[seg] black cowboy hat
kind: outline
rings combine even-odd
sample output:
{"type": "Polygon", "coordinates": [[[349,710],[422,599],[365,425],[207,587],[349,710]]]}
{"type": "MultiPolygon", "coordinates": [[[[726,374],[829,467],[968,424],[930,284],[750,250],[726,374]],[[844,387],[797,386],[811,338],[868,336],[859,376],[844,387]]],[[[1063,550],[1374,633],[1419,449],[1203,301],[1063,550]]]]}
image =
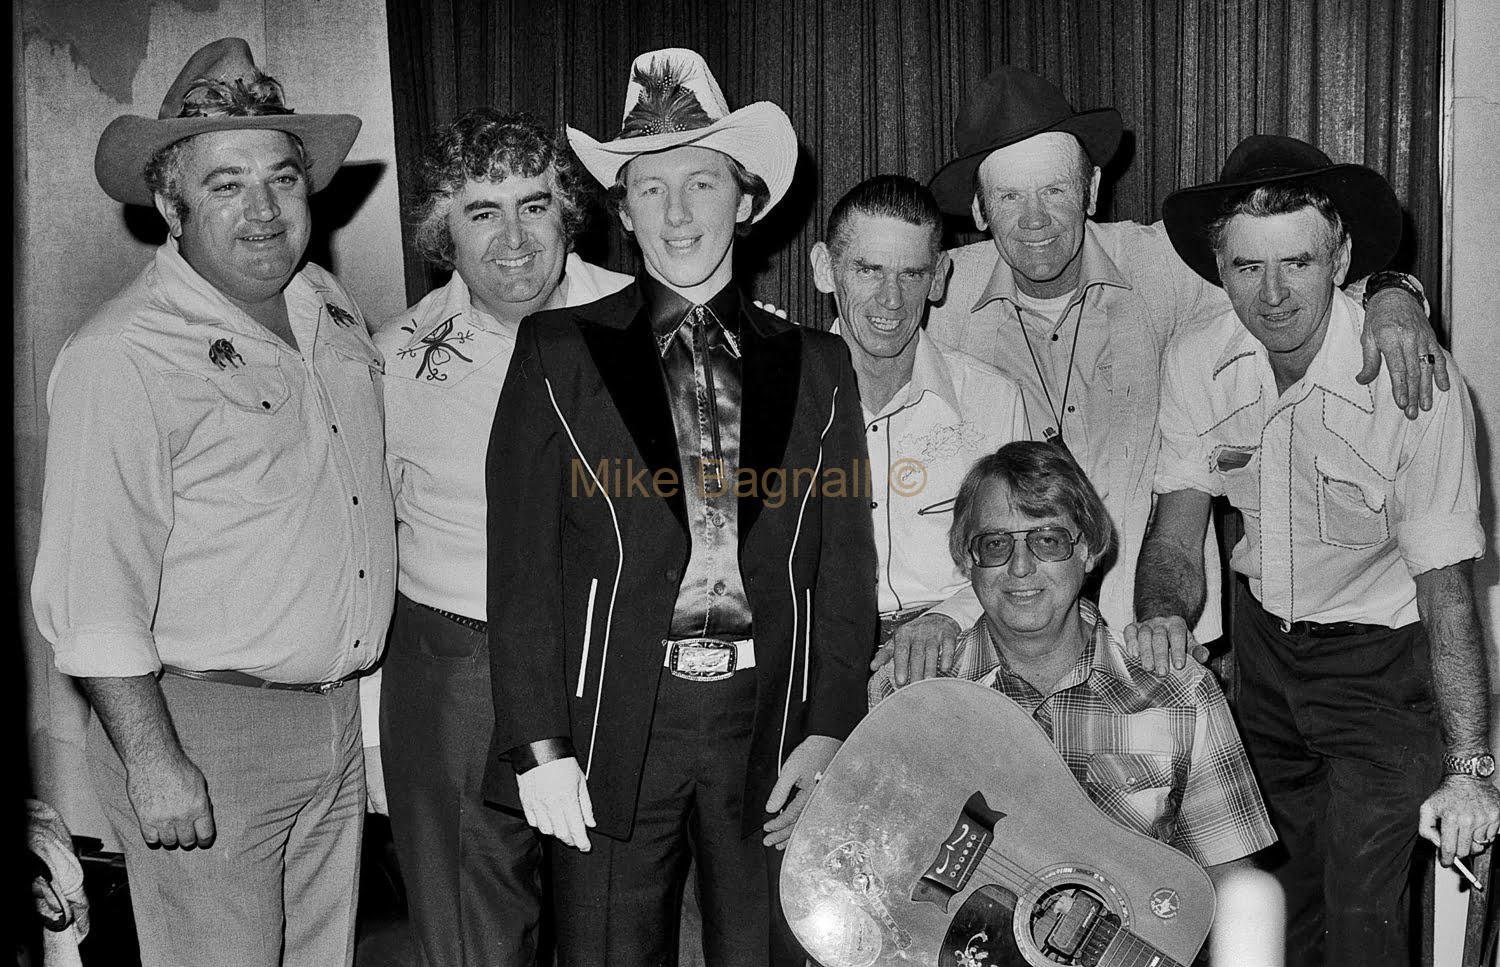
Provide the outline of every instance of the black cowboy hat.
{"type": "Polygon", "coordinates": [[[982,80],[970,93],[954,125],[958,157],[941,168],[928,184],[944,213],[959,215],[970,213],[977,169],[991,152],[1043,133],[1063,131],[1078,138],[1094,165],[1102,167],[1113,157],[1122,136],[1121,115],[1112,107],[1075,112],[1060,90],[1049,81],[1017,67],[1003,66],[982,80]]]}
{"type": "Polygon", "coordinates": [[[115,118],[103,132],[96,151],[95,172],[99,184],[114,200],[150,207],[153,196],[144,179],[144,168],[158,150],[183,139],[207,132],[231,130],[279,130],[300,138],[312,164],[309,174],[311,192],[325,188],[345,159],[361,127],[361,120],[353,115],[281,114],[253,116],[183,116],[186,94],[198,80],[249,81],[258,73],[247,42],[240,38],[224,38],[208,44],[193,54],[168,90],[156,119],[132,115],[115,118]]]}
{"type": "Polygon", "coordinates": [[[1214,285],[1222,284],[1208,234],[1211,224],[1253,189],[1271,184],[1306,183],[1328,195],[1348,231],[1352,245],[1347,279],[1356,280],[1384,267],[1396,253],[1404,230],[1401,206],[1386,179],[1370,168],[1354,164],[1335,164],[1326,154],[1306,142],[1286,136],[1257,134],[1243,139],[1230,154],[1216,182],[1178,190],[1163,202],[1163,219],[1172,244],[1185,263],[1214,285]]]}

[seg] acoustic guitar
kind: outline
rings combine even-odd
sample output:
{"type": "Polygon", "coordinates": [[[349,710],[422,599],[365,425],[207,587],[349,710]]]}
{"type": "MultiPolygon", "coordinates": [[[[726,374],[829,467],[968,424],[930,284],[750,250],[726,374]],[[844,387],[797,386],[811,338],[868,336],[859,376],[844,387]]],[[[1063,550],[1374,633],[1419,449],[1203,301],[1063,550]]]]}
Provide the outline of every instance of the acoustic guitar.
{"type": "Polygon", "coordinates": [[[939,678],[907,685],[877,706],[849,736],[814,789],[787,845],[780,880],[782,904],[793,931],[810,956],[824,967],[911,965],[951,967],[1048,967],[1059,964],[1099,967],[1167,967],[1192,963],[1207,935],[1215,910],[1214,890],[1204,870],[1182,852],[1115,823],[1090,800],[1040,727],[1013,700],[975,682],[939,678]]]}

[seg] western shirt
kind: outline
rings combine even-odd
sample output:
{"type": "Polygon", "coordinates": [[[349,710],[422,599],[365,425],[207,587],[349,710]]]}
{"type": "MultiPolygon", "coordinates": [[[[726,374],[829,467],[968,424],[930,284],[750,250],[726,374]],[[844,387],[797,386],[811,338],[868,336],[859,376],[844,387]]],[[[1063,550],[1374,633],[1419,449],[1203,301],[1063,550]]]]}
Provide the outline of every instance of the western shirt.
{"type": "Polygon", "coordinates": [[[192,670],[237,670],[275,681],[305,683],[334,680],[375,664],[382,650],[394,598],[394,530],[390,491],[384,465],[381,360],[354,302],[330,273],[310,263],[284,289],[287,312],[300,352],[251,319],[187,264],[170,238],[140,274],[66,341],[48,382],[49,431],[42,524],[31,598],[40,631],[54,646],[58,670],[77,677],[125,677],[156,673],[164,663],[192,670]]]}
{"type": "MultiPolygon", "coordinates": [[[[486,518],[485,461],[495,409],[515,345],[516,326],[503,324],[473,304],[469,288],[455,271],[450,281],[386,324],[375,335],[375,343],[386,358],[386,458],[396,506],[400,590],[412,600],[479,620],[486,617],[486,518]]],[[[581,305],[620,290],[630,283],[631,276],[602,269],[568,254],[562,279],[563,306],[581,305]]]]}
{"type": "MultiPolygon", "coordinates": [[[[960,636],[951,668],[939,676],[980,682],[1005,694],[1027,712],[1045,732],[1091,800],[1120,824],[1180,850],[1205,867],[1242,858],[1275,842],[1276,837],[1224,696],[1212,674],[1190,657],[1185,667],[1157,676],[1125,653],[1092,603],[1082,599],[1077,603],[1089,631],[1082,654],[1046,696],[1013,670],[992,640],[987,618],[981,618],[960,636]]],[[[871,706],[896,691],[888,664],[870,680],[871,706]]]]}
{"type": "Polygon", "coordinates": [[[1158,494],[1189,489],[1227,498],[1244,515],[1245,533],[1231,555],[1231,567],[1250,578],[1251,591],[1268,611],[1288,621],[1353,622],[1399,627],[1418,620],[1414,575],[1481,556],[1483,549],[1473,415],[1466,385],[1450,358],[1451,391],[1434,394],[1433,407],[1409,421],[1391,397],[1388,368],[1369,386],[1356,383],[1364,311],[1351,297],[1335,291],[1323,343],[1302,378],[1279,394],[1266,350],[1231,311],[1173,342],[1166,355],[1161,410],[1163,445],[1154,485],[1158,494]]]}
{"type": "Polygon", "coordinates": [[[940,602],[970,586],[948,551],[948,533],[953,520],[953,503],[961,482],[975,461],[1011,441],[1029,439],[1026,407],[1017,385],[986,362],[939,343],[918,330],[911,379],[876,413],[864,407],[866,439],[871,462],[871,499],[878,567],[877,585],[880,612],[887,613],[940,602]]]}
{"type": "MultiPolygon", "coordinates": [[[[930,311],[928,335],[995,366],[1021,388],[1035,439],[1046,439],[1057,427],[1051,409],[1060,407],[1064,440],[1101,495],[1115,525],[1119,549],[1100,589],[1100,608],[1112,626],[1121,627],[1133,620],[1136,564],[1152,505],[1152,483],[1160,440],[1157,418],[1161,358],[1172,335],[1203,323],[1229,307],[1222,290],[1205,282],[1177,257],[1163,228],[1129,222],[1087,223],[1080,256],[1080,283],[1053,341],[1034,328],[1023,334],[1020,301],[1014,273],[989,239],[951,251],[954,267],[946,299],[930,311]],[[1057,377],[1066,373],[1075,328],[1079,341],[1066,407],[1057,377]],[[1033,349],[1048,380],[1045,391],[1032,357],[1033,349]]],[[[1212,640],[1222,633],[1218,598],[1211,594],[1195,632],[1200,640],[1212,640]]],[[[1216,574],[1218,557],[1212,527],[1204,540],[1208,574],[1216,574]]]]}

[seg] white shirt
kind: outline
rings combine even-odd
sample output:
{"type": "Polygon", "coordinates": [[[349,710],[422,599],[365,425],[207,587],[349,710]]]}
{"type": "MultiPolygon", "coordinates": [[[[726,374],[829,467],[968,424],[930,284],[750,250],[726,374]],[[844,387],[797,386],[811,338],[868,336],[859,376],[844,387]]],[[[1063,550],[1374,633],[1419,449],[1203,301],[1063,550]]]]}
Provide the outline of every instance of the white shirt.
{"type": "Polygon", "coordinates": [[[1029,439],[1026,409],[1019,388],[995,368],[967,354],[934,342],[919,330],[911,378],[878,413],[864,410],[871,476],[874,529],[878,561],[878,608],[884,613],[942,601],[970,585],[949,554],[948,532],[953,519],[953,502],[963,478],[975,461],[1011,441],[1029,439]]]}
{"type": "Polygon", "coordinates": [[[311,263],[294,276],[283,293],[299,352],[258,324],[188,265],[170,238],[141,273],[70,338],[57,358],[48,386],[49,429],[42,525],[31,597],[40,632],[53,643],[58,670],[77,677],[127,677],[156,673],[164,663],[192,670],[234,670],[289,684],[335,680],[377,662],[390,620],[395,569],[391,501],[382,455],[381,362],[356,305],[331,274],[311,263]]]}
{"type": "Polygon", "coordinates": [[[1344,293],[1335,293],[1324,342],[1303,378],[1279,395],[1266,351],[1231,312],[1171,343],[1165,361],[1161,416],[1163,444],[1153,487],[1158,494],[1188,489],[1226,496],[1244,515],[1246,533],[1231,555],[1231,567],[1249,577],[1252,591],[1267,610],[1288,621],[1355,622],[1400,627],[1418,620],[1414,575],[1483,555],[1473,416],[1467,388],[1450,358],[1450,392],[1434,394],[1433,408],[1411,422],[1392,400],[1388,368],[1368,387],[1356,383],[1364,311],[1344,293]]]}
{"type": "MultiPolygon", "coordinates": [[[[386,359],[387,459],[396,508],[400,591],[414,601],[480,620],[486,619],[486,515],[485,462],[495,410],[515,345],[515,327],[504,325],[472,305],[468,288],[456,272],[449,282],[379,329],[374,340],[386,359]]],[[[631,283],[633,277],[594,266],[569,253],[563,274],[564,306],[582,305],[613,293],[631,283]]]]}

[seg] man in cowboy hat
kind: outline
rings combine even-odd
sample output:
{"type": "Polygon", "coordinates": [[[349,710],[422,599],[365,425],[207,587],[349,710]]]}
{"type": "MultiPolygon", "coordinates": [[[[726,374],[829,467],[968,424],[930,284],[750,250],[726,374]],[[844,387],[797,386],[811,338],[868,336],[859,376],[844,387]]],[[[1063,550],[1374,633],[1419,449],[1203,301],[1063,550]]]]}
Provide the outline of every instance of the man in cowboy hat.
{"type": "Polygon", "coordinates": [[[1230,562],[1243,577],[1233,638],[1240,678],[1239,721],[1288,857],[1278,871],[1289,900],[1289,964],[1395,964],[1408,962],[1409,876],[1418,832],[1438,846],[1442,863],[1485,849],[1500,824],[1500,794],[1491,782],[1487,664],[1472,592],[1472,564],[1483,552],[1472,411],[1463,378],[1449,360],[1450,391],[1411,421],[1384,386],[1355,382],[1364,310],[1338,288],[1345,278],[1378,270],[1395,254],[1402,230],[1401,206],[1383,177],[1362,165],[1332,163],[1319,149],[1293,138],[1256,134],[1234,148],[1217,182],[1176,192],[1164,202],[1165,229],[1182,260],[1210,284],[1221,285],[1233,309],[1172,341],[1165,358],[1160,420],[1163,444],[1153,483],[1159,501],[1139,559],[1137,598],[1144,623],[1183,630],[1202,605],[1204,576],[1197,548],[1213,496],[1225,496],[1244,516],[1245,532],[1230,562]]]}
{"type": "Polygon", "coordinates": [[[848,354],[838,337],[789,324],[749,303],[732,280],[734,240],[782,198],[792,179],[798,144],[786,114],[766,101],[731,112],[700,55],[671,48],[635,58],[620,136],[603,144],[570,127],[567,136],[586,169],[609,189],[645,267],[632,286],[590,305],[544,312],[523,321],[495,418],[487,462],[489,510],[488,612],[496,723],[485,793],[521,809],[542,833],[552,835],[560,959],[563,964],[674,964],[680,898],[690,857],[697,861],[705,959],[712,965],[803,963],[785,935],[775,887],[780,855],[760,842],[768,814],[799,810],[811,784],[864,710],[864,666],[873,648],[875,563],[867,489],[858,479],[866,458],[860,404],[848,354]]]}
{"type": "MultiPolygon", "coordinates": [[[[1198,325],[1228,308],[1221,291],[1204,282],[1177,259],[1159,226],[1092,222],[1103,169],[1113,156],[1121,139],[1121,118],[1113,107],[1075,112],[1054,84],[1019,68],[1006,65],[972,89],[956,123],[957,158],[935,174],[930,186],[946,214],[970,216],[992,239],[955,249],[948,298],[930,313],[929,334],[990,363],[1021,385],[1034,435],[1065,444],[1103,495],[1120,537],[1116,559],[1090,592],[1113,627],[1125,628],[1133,618],[1135,563],[1152,505],[1150,486],[1159,440],[1155,429],[1161,353],[1172,334],[1198,325]]],[[[1410,416],[1431,401],[1432,370],[1417,361],[1438,348],[1419,301],[1400,288],[1415,281],[1394,273],[1368,285],[1395,283],[1374,302],[1363,341],[1366,382],[1379,370],[1380,348],[1397,378],[1392,388],[1410,416]]],[[[911,655],[910,678],[930,674],[949,654],[960,624],[966,628],[979,615],[976,601],[962,612],[951,606],[957,624],[933,615],[912,623],[897,644],[898,659],[911,655]]],[[[1180,668],[1188,641],[1142,643],[1154,666],[1165,671],[1169,643],[1180,668]]],[[[1217,595],[1211,596],[1195,632],[1201,642],[1221,635],[1217,595]]],[[[1217,562],[1214,534],[1204,535],[1204,559],[1217,562]]],[[[905,682],[905,661],[897,660],[896,680],[905,682]]],[[[1446,375],[1439,363],[1436,382],[1446,389],[1446,375]]]]}
{"type": "Polygon", "coordinates": [[[352,115],[292,115],[276,82],[256,69],[245,40],[219,39],[194,54],[169,90],[157,119],[119,117],[103,132],[96,157],[97,180],[119,202],[156,206],[170,233],[150,264],[66,342],[49,381],[50,428],[41,535],[32,594],[38,626],[54,647],[58,669],[77,678],[96,712],[87,747],[97,791],[126,858],[142,961],[147,964],[326,965],[352,962],[358,861],[365,800],[357,688],[341,686],[377,662],[395,591],[393,512],[383,458],[380,357],[351,298],[323,268],[300,265],[309,232],[308,198],[337,172],[361,125],[352,115]]]}
{"type": "MultiPolygon", "coordinates": [[[[386,355],[387,456],[396,504],[399,565],[397,602],[381,696],[383,762],[393,835],[417,941],[426,966],[533,962],[541,906],[539,837],[519,814],[485,805],[479,792],[494,718],[486,634],[486,503],[484,460],[494,414],[522,318],[541,309],[586,304],[629,285],[631,277],[585,263],[570,248],[584,219],[585,177],[565,147],[529,116],[481,108],[467,112],[437,133],[421,162],[422,196],[415,213],[417,247],[434,263],[453,271],[452,279],[376,332],[376,344],[386,355]]],[[[374,675],[362,687],[382,685],[374,675]]]]}

